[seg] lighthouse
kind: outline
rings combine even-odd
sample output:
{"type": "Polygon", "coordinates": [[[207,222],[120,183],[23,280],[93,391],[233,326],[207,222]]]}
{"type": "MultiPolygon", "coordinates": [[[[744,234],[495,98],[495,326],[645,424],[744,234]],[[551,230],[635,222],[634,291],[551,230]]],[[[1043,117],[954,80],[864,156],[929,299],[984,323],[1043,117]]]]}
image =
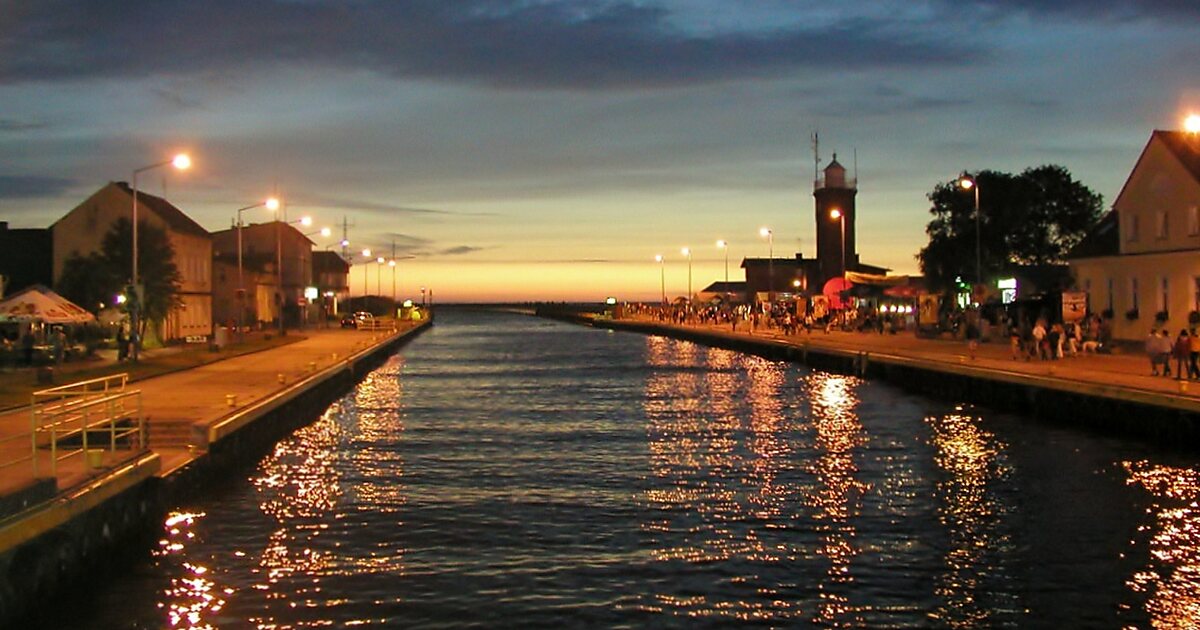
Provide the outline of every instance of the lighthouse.
{"type": "Polygon", "coordinates": [[[855,181],[847,178],[846,168],[837,161],[837,153],[814,184],[816,239],[816,255],[821,287],[830,279],[843,276],[845,271],[858,269],[858,260],[855,244],[855,202],[857,190],[855,181]]]}

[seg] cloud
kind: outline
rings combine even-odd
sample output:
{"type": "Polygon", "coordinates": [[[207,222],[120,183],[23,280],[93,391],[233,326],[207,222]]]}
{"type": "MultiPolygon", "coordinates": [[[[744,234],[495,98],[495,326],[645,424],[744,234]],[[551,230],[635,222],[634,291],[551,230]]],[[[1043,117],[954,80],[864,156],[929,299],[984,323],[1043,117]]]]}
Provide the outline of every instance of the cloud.
{"type": "Polygon", "coordinates": [[[585,89],[680,85],[835,68],[840,70],[962,64],[977,54],[946,37],[930,38],[903,31],[902,21],[860,17],[756,31],[690,33],[672,25],[670,11],[630,0],[533,2],[525,0],[487,1],[412,0],[407,2],[354,2],[270,0],[117,0],[101,3],[70,0],[45,0],[23,6],[13,14],[0,47],[0,84],[65,79],[165,76],[288,65],[374,71],[386,76],[483,84],[512,88],[556,88],[585,89]]]}
{"type": "Polygon", "coordinates": [[[42,130],[48,127],[46,123],[38,121],[25,121],[21,120],[0,118],[0,132],[14,132],[42,130]]]}
{"type": "Polygon", "coordinates": [[[353,199],[327,196],[299,191],[294,194],[288,196],[288,203],[293,206],[358,211],[370,214],[391,215],[450,215],[459,214],[450,211],[427,208],[422,208],[379,203],[353,199]]]}
{"type": "Polygon", "coordinates": [[[963,4],[972,4],[976,7],[990,11],[1000,15],[1017,12],[1028,14],[1032,18],[1046,16],[1065,17],[1080,21],[1118,21],[1140,19],[1159,22],[1174,23],[1180,19],[1200,19],[1200,3],[1193,0],[969,0],[969,2],[953,1],[946,2],[958,13],[968,13],[963,4]]]}
{"type": "Polygon", "coordinates": [[[479,251],[482,251],[486,248],[480,247],[462,245],[445,249],[438,252],[438,254],[451,256],[458,255],[463,255],[479,251]]]}
{"type": "Polygon", "coordinates": [[[62,178],[42,176],[0,175],[0,198],[8,199],[48,197],[60,194],[76,184],[74,180],[62,178]]]}

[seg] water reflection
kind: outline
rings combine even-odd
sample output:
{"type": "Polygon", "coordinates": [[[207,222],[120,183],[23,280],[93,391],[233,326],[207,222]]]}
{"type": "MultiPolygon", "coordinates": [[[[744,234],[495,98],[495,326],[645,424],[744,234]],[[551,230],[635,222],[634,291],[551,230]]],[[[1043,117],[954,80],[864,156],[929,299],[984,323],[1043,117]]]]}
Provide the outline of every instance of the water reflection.
{"type": "Polygon", "coordinates": [[[1200,472],[1191,468],[1178,468],[1144,461],[1124,462],[1128,484],[1143,488],[1153,498],[1146,510],[1151,521],[1139,528],[1139,537],[1149,535],[1149,557],[1145,566],[1127,580],[1128,587],[1146,599],[1145,608],[1155,628],[1200,628],[1200,502],[1200,472]]]}
{"type": "Polygon", "coordinates": [[[656,562],[688,564],[702,571],[712,583],[660,589],[640,609],[696,618],[787,621],[806,617],[826,624],[855,623],[848,605],[849,563],[854,554],[852,521],[867,485],[857,481],[854,451],[863,443],[862,427],[853,413],[855,379],[829,375],[812,376],[797,384],[795,368],[756,357],[659,338],[649,338],[646,347],[647,364],[658,367],[646,379],[644,405],[651,458],[651,483],[644,496],[650,518],[644,525],[656,562]],[[800,444],[808,430],[815,434],[817,454],[808,469],[817,484],[806,484],[798,463],[800,444]],[[830,566],[824,583],[815,588],[797,571],[814,557],[826,557],[830,566]],[[817,513],[821,538],[815,549],[795,534],[810,518],[809,510],[817,513]],[[808,389],[816,392],[811,425],[796,404],[808,389]],[[810,599],[800,592],[820,591],[810,599]]]}
{"type": "Polygon", "coordinates": [[[932,431],[932,443],[935,448],[934,461],[944,475],[935,484],[939,520],[945,528],[948,540],[943,569],[935,578],[934,590],[939,602],[932,616],[946,626],[956,628],[988,627],[994,614],[1015,609],[1013,603],[996,601],[1001,595],[991,586],[1001,582],[1008,555],[1012,553],[1012,545],[1003,528],[1003,521],[1011,509],[995,490],[1011,473],[1005,458],[1006,445],[990,432],[982,428],[977,417],[962,412],[925,418],[932,431]]]}
{"type": "Polygon", "coordinates": [[[815,434],[814,457],[808,468],[818,482],[804,498],[805,504],[815,509],[811,516],[819,537],[816,552],[828,560],[829,565],[820,585],[820,597],[812,622],[831,626],[862,625],[860,610],[850,602],[854,578],[850,570],[852,560],[858,553],[854,518],[860,511],[862,497],[871,487],[859,480],[855,453],[865,442],[865,433],[855,411],[858,401],[856,388],[862,383],[856,378],[819,372],[810,374],[806,380],[806,391],[812,410],[812,428],[815,434]]]}
{"type": "Polygon", "coordinates": [[[211,623],[226,605],[226,597],[233,594],[233,589],[219,587],[213,579],[207,566],[202,565],[188,555],[189,545],[197,539],[196,528],[198,521],[205,517],[204,513],[171,512],[164,524],[164,535],[153,554],[160,565],[168,565],[174,568],[162,601],[157,606],[166,613],[168,627],[207,630],[217,627],[211,623]]]}

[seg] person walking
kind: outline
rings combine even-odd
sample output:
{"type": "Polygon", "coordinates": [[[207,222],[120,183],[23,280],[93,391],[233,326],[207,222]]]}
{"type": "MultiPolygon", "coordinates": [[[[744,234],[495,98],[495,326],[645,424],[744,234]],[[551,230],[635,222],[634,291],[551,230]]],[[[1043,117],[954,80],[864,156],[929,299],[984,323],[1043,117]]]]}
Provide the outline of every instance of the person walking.
{"type": "Polygon", "coordinates": [[[126,360],[128,353],[128,340],[124,325],[119,325],[117,332],[116,341],[118,354],[117,357],[118,362],[123,362],[126,360]]]}
{"type": "Polygon", "coordinates": [[[1169,331],[1164,328],[1160,333],[1156,343],[1156,353],[1159,363],[1163,368],[1163,377],[1171,377],[1170,366],[1170,359],[1173,349],[1173,345],[1169,336],[1169,331]]]}
{"type": "Polygon", "coordinates": [[[1200,335],[1195,327],[1193,328],[1189,337],[1189,379],[1200,379],[1200,350],[1200,335]]]}
{"type": "Polygon", "coordinates": [[[1190,350],[1189,335],[1187,329],[1182,329],[1173,344],[1172,350],[1172,354],[1176,361],[1176,379],[1183,380],[1187,378],[1187,368],[1190,357],[1190,350]]]}
{"type": "Polygon", "coordinates": [[[1039,319],[1035,324],[1032,330],[1032,353],[1037,359],[1041,360],[1047,357],[1048,351],[1047,332],[1043,320],[1039,319]]]}
{"type": "Polygon", "coordinates": [[[1158,376],[1160,372],[1159,339],[1158,330],[1151,329],[1144,343],[1144,349],[1150,363],[1152,376],[1158,376]]]}

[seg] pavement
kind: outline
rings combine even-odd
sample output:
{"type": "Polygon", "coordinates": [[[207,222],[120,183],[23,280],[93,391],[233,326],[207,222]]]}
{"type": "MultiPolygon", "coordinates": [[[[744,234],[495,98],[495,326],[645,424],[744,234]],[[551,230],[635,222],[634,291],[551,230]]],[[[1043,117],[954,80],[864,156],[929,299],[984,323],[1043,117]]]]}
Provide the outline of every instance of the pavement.
{"type": "MultiPolygon", "coordinates": [[[[823,347],[917,358],[1003,372],[1041,376],[1093,385],[1200,400],[1200,381],[1190,381],[1151,375],[1149,360],[1143,352],[1124,352],[1112,354],[1086,354],[1054,360],[1013,360],[1007,338],[980,343],[973,359],[964,340],[918,338],[912,331],[887,334],[833,330],[827,333],[821,330],[785,336],[780,329],[761,329],[751,332],[743,322],[735,333],[728,325],[685,324],[669,324],[650,317],[638,316],[623,319],[732,335],[774,340],[796,344],[809,344],[812,348],[823,347]]],[[[1176,362],[1172,360],[1171,369],[1173,374],[1176,362]]]]}
{"type": "MultiPolygon", "coordinates": [[[[412,322],[402,322],[399,332],[338,329],[303,330],[304,340],[130,383],[125,389],[141,391],[141,407],[151,435],[150,449],[161,457],[163,471],[169,471],[196,457],[195,448],[187,443],[195,423],[215,423],[270,396],[280,393],[303,377],[380,343],[415,326],[412,322]],[[155,444],[158,435],[175,437],[162,444],[155,444]]],[[[31,450],[31,409],[25,407],[0,413],[0,464],[29,454],[31,450]]],[[[88,467],[80,454],[58,463],[55,479],[60,492],[77,486],[132,457],[128,450],[105,454],[101,468],[88,467]]],[[[34,481],[32,463],[26,462],[0,468],[0,496],[30,486],[34,481]]],[[[49,453],[39,448],[39,477],[45,477],[50,470],[49,453]]],[[[68,379],[58,378],[59,385],[68,379]]]]}

